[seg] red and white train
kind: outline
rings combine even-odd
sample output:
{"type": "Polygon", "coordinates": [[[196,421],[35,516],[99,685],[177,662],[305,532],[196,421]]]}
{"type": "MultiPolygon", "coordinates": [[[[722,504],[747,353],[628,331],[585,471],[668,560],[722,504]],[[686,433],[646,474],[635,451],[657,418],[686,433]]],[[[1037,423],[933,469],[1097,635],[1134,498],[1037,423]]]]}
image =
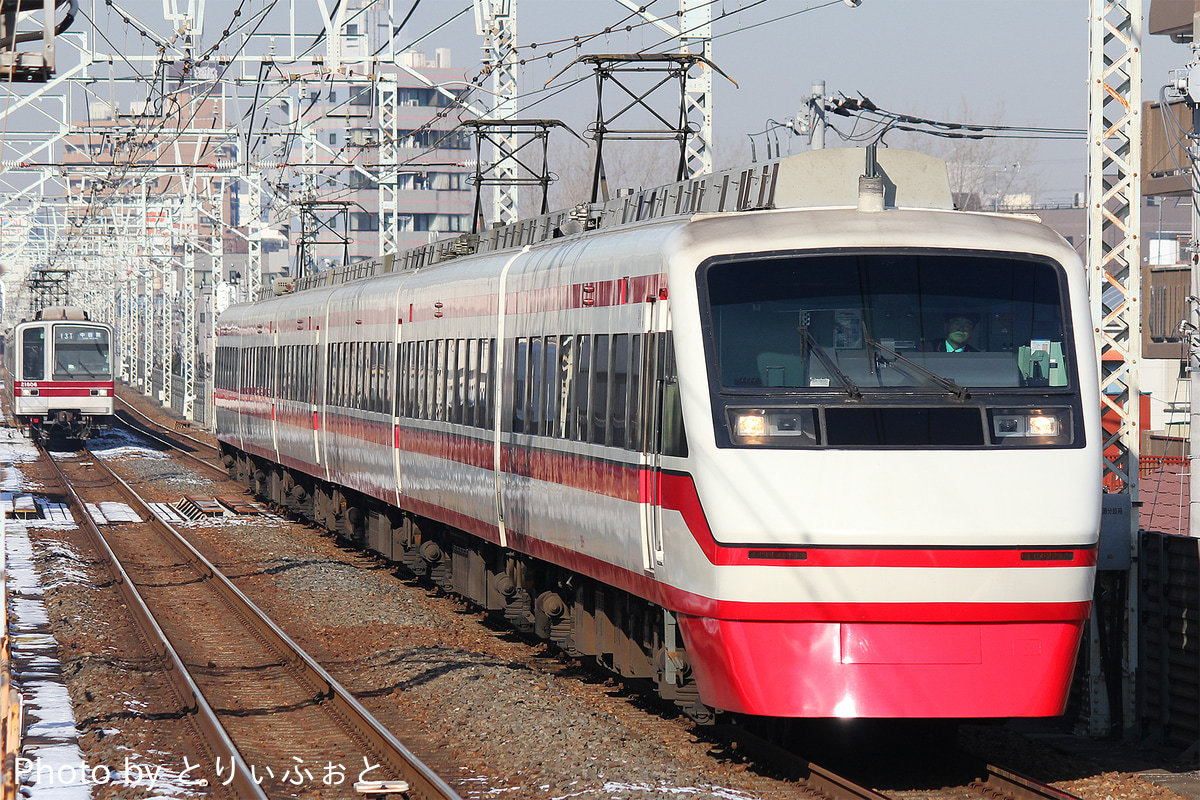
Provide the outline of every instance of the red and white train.
{"type": "Polygon", "coordinates": [[[53,306],[38,311],[33,320],[21,322],[13,328],[6,343],[13,413],[18,424],[34,438],[41,440],[49,438],[87,439],[95,430],[108,427],[113,414],[114,384],[111,359],[112,329],[108,324],[91,321],[86,311],[75,307],[53,306]]]}
{"type": "Polygon", "coordinates": [[[407,566],[579,656],[591,657],[624,676],[651,680],[660,694],[703,721],[715,710],[796,718],[989,718],[1061,714],[1092,593],[1101,497],[1097,374],[1084,271],[1071,245],[1033,219],[953,210],[944,163],[912,152],[881,151],[877,175],[863,176],[862,150],[826,150],[756,165],[541,218],[303,280],[296,291],[228,309],[217,323],[216,423],[231,472],[265,496],[407,566]],[[944,342],[952,317],[968,334],[944,342]]]}

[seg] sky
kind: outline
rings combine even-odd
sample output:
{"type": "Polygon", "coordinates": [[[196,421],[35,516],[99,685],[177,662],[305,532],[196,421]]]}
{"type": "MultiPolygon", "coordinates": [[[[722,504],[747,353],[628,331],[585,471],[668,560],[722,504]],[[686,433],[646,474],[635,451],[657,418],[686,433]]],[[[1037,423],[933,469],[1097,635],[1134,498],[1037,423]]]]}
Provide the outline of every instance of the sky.
{"type": "MultiPolygon", "coordinates": [[[[828,93],[864,94],[882,108],[938,120],[1079,129],[1087,126],[1088,6],[1087,0],[863,0],[856,8],[840,2],[716,0],[712,16],[729,15],[714,24],[713,61],[739,85],[716,77],[714,102],[715,160],[724,161],[721,149],[745,152],[746,134],[763,130],[768,119],[783,120],[796,114],[814,80],[825,80],[828,93]]],[[[616,0],[518,0],[518,45],[592,32],[625,19],[629,11],[616,0]]],[[[1021,170],[1036,174],[1043,196],[1066,197],[1085,189],[1086,151],[1084,140],[1039,143],[1022,163],[1021,170]]],[[[1190,48],[1163,36],[1144,37],[1142,97],[1155,100],[1170,70],[1181,68],[1191,56],[1190,48]]],[[[551,101],[537,106],[537,116],[556,116],[581,131],[594,113],[594,88],[587,81],[551,101]]],[[[419,46],[451,46],[456,66],[476,65],[479,51],[470,14],[419,46]]],[[[453,0],[423,1],[402,33],[420,34],[441,23],[458,4],[453,0]]],[[[644,25],[625,38],[609,37],[610,53],[654,45],[664,38],[655,28],[644,25]]],[[[549,76],[544,62],[525,68],[526,85],[541,87],[549,76]]],[[[649,10],[667,14],[678,9],[677,0],[657,0],[649,10]]],[[[783,138],[780,145],[798,151],[806,146],[799,137],[783,138]]],[[[552,60],[556,73],[571,61],[566,53],[552,60]]],[[[890,144],[923,147],[923,143],[889,137],[890,144]]],[[[846,129],[848,120],[835,118],[835,125],[846,129]]],[[[828,136],[829,146],[841,144],[835,135],[828,136]]],[[[1145,0],[1143,13],[1148,17],[1151,0],[1145,0]]],[[[765,140],[759,137],[757,151],[761,156],[765,140]]],[[[596,40],[592,52],[606,52],[596,40]]]]}
{"type": "MultiPolygon", "coordinates": [[[[865,95],[883,109],[937,120],[1077,129],[1087,128],[1088,0],[862,0],[856,8],[837,0],[713,0],[713,61],[738,84],[716,77],[714,103],[714,158],[720,168],[749,158],[748,134],[764,130],[769,120],[783,121],[796,114],[815,80],[825,80],[828,94],[865,95]]],[[[591,79],[554,94],[573,79],[587,77],[586,67],[568,67],[576,53],[610,53],[669,48],[658,28],[643,24],[626,33],[620,28],[638,21],[619,0],[512,0],[518,9],[517,41],[526,56],[541,55],[521,68],[522,91],[530,93],[518,116],[557,118],[582,132],[595,113],[595,91],[591,79]],[[547,50],[565,47],[550,42],[598,33],[608,26],[619,26],[617,31],[546,59],[547,50]],[[565,69],[547,92],[541,87],[565,69]]],[[[420,0],[395,40],[402,49],[414,42],[431,56],[436,48],[450,47],[453,66],[469,78],[479,73],[482,50],[469,0],[420,0]]],[[[1013,144],[996,158],[1015,160],[1042,200],[1063,200],[1085,189],[1086,147],[1080,140],[1013,144]]],[[[1157,99],[1160,86],[1192,56],[1189,47],[1147,34],[1143,43],[1143,98],[1157,99]]],[[[99,0],[90,0],[83,8],[115,48],[145,48],[145,40],[132,35],[117,13],[99,0]]],[[[269,0],[207,0],[204,44],[217,39],[240,3],[243,21],[269,0]]],[[[125,0],[116,5],[156,30],[165,31],[163,0],[125,0]]],[[[320,31],[319,0],[293,0],[299,33],[320,31]]],[[[946,143],[889,134],[887,144],[936,151],[946,143]]],[[[277,0],[277,11],[259,32],[287,32],[286,0],[277,0]]],[[[678,11],[678,0],[637,0],[662,16],[678,11]]],[[[778,138],[784,153],[806,149],[805,140],[785,133],[778,138]]],[[[414,5],[410,0],[393,0],[397,20],[414,5]]],[[[763,155],[765,138],[757,137],[756,154],[763,155]]],[[[833,118],[838,129],[847,129],[851,121],[833,118]]],[[[844,146],[831,131],[828,146],[844,146]]],[[[1143,0],[1145,16],[1155,0],[1143,0]]]]}

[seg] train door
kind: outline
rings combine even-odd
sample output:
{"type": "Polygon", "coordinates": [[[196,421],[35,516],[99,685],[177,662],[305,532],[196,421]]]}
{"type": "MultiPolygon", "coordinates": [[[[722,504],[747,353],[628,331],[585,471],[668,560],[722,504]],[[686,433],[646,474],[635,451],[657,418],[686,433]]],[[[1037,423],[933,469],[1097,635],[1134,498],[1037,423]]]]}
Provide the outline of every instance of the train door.
{"type": "Polygon", "coordinates": [[[507,285],[510,270],[519,257],[529,252],[531,248],[527,245],[509,259],[501,270],[498,291],[497,325],[494,353],[494,369],[491,379],[493,418],[493,465],[495,481],[495,508],[500,546],[507,547],[507,534],[505,504],[505,476],[502,459],[504,419],[511,419],[513,391],[513,379],[509,364],[515,354],[508,351],[506,327],[507,285]]]}
{"type": "Polygon", "coordinates": [[[329,439],[329,422],[327,412],[332,389],[330,384],[335,367],[341,366],[336,363],[332,350],[330,325],[332,293],[325,300],[323,312],[317,319],[317,330],[315,338],[317,354],[317,380],[316,403],[314,407],[314,442],[316,454],[316,463],[322,467],[326,481],[330,479],[328,443],[329,439]]]}
{"type": "Polygon", "coordinates": [[[668,378],[673,371],[672,358],[669,344],[670,312],[666,300],[645,303],[645,346],[642,351],[641,412],[638,416],[644,426],[639,471],[639,498],[641,513],[643,569],[649,574],[662,564],[662,484],[661,473],[663,414],[664,400],[670,389],[668,378]]]}
{"type": "Polygon", "coordinates": [[[273,321],[269,327],[268,368],[270,374],[269,383],[271,439],[275,463],[280,463],[279,450],[279,436],[278,407],[284,381],[281,352],[280,331],[279,327],[273,321]]]}
{"type": "Polygon", "coordinates": [[[411,367],[409,360],[414,354],[406,354],[404,348],[404,325],[400,323],[400,289],[398,285],[393,305],[396,312],[393,316],[399,321],[395,327],[395,362],[387,372],[392,384],[390,393],[393,397],[392,412],[392,447],[394,478],[395,504],[400,507],[403,492],[400,439],[401,418],[405,410],[404,405],[409,374],[411,367]]]}

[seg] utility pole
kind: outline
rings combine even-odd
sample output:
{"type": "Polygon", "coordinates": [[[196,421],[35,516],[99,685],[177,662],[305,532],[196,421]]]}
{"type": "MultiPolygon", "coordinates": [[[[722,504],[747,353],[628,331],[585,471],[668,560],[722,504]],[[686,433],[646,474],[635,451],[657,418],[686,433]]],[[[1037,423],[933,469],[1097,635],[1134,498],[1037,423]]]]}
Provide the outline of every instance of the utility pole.
{"type": "Polygon", "coordinates": [[[694,120],[694,128],[687,144],[686,161],[688,176],[696,176],[712,172],[713,112],[711,18],[712,0],[680,0],[679,10],[680,28],[675,28],[664,20],[647,13],[647,4],[639,5],[632,0],[616,0],[621,4],[656,26],[669,36],[679,40],[679,54],[688,54],[700,57],[703,61],[696,61],[698,74],[694,77],[689,74],[684,81],[683,97],[685,119],[694,120]]]}
{"type": "Polygon", "coordinates": [[[807,99],[804,117],[808,125],[810,137],[810,150],[821,150],[825,148],[826,123],[824,97],[826,89],[825,81],[814,81],[811,86],[811,94],[807,99]]]}
{"type": "Polygon", "coordinates": [[[1105,483],[1117,489],[1107,496],[1106,503],[1121,500],[1128,526],[1121,533],[1126,536],[1131,565],[1127,571],[1099,571],[1088,642],[1089,681],[1085,715],[1089,734],[1104,735],[1113,727],[1129,732],[1136,723],[1139,600],[1138,595],[1139,543],[1137,509],[1140,447],[1138,360],[1141,356],[1140,301],[1141,151],[1141,86],[1142,0],[1089,0],[1089,70],[1087,220],[1087,266],[1098,355],[1102,411],[1116,426],[1102,435],[1105,483]],[[1119,637],[1120,663],[1102,664],[1099,616],[1107,613],[1109,634],[1119,637]]]}
{"type": "MultiPolygon", "coordinates": [[[[503,121],[515,117],[517,110],[517,60],[515,47],[517,23],[516,0],[475,0],[477,34],[485,37],[485,62],[491,74],[494,97],[489,119],[503,121]]],[[[493,188],[493,222],[503,225],[517,221],[519,217],[518,171],[510,157],[518,148],[516,131],[509,133],[497,131],[492,139],[494,147],[494,170],[497,181],[493,188]]]]}

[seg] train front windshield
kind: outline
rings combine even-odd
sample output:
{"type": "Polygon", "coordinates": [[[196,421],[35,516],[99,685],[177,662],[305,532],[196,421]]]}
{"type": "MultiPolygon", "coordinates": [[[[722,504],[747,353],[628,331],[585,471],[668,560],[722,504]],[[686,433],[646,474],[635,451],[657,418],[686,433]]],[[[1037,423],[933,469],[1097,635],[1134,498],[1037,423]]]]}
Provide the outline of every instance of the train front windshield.
{"type": "Polygon", "coordinates": [[[701,295],[707,302],[710,351],[715,357],[717,391],[859,394],[872,390],[961,394],[979,388],[1067,387],[1073,384],[1072,352],[1063,308],[1064,276],[1060,266],[1028,258],[972,252],[857,252],[732,259],[710,264],[700,277],[701,295]]]}
{"type": "Polygon", "coordinates": [[[53,379],[57,380],[89,378],[104,379],[111,377],[109,332],[104,328],[82,325],[54,325],[54,356],[53,379]]]}

